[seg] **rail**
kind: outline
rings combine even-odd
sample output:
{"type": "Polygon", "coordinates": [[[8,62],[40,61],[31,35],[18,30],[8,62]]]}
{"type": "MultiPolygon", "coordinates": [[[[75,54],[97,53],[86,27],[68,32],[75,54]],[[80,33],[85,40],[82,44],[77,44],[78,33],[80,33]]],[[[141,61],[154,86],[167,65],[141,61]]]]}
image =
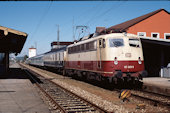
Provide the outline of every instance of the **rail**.
{"type": "Polygon", "coordinates": [[[57,106],[58,109],[60,109],[60,111],[65,113],[72,112],[92,112],[107,113],[107,111],[94,104],[87,100],[70,91],[65,88],[64,88],[60,85],[59,85],[52,81],[48,79],[44,79],[41,75],[29,69],[22,65],[20,66],[25,68],[27,73],[36,84],[39,89],[46,95],[53,104],[56,104],[53,106],[57,106]],[[33,76],[30,75],[33,75],[39,78],[43,83],[39,84],[33,76]]]}

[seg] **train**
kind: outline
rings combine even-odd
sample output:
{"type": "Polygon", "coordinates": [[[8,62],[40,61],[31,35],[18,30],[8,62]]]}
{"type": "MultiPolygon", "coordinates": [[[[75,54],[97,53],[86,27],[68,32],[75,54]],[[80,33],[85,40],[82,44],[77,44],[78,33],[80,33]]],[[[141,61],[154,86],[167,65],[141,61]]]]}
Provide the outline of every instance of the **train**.
{"type": "Polygon", "coordinates": [[[110,33],[112,34],[94,35],[90,35],[82,38],[78,41],[65,47],[64,47],[50,51],[40,55],[27,59],[28,64],[32,65],[37,66],[53,69],[60,73],[61,73],[66,76],[76,77],[88,80],[95,80],[95,81],[107,83],[112,84],[127,83],[134,84],[145,76],[147,76],[147,73],[144,68],[144,60],[141,41],[139,37],[136,35],[128,33],[110,33]]]}

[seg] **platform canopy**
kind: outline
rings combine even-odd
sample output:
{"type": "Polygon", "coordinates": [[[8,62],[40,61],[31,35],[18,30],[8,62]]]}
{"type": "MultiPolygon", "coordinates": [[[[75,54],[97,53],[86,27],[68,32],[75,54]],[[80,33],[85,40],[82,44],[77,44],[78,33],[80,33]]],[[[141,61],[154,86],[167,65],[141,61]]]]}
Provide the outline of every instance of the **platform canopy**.
{"type": "Polygon", "coordinates": [[[146,45],[147,43],[150,47],[150,44],[155,44],[159,46],[160,46],[164,47],[162,46],[166,47],[170,47],[170,39],[162,39],[147,37],[141,37],[139,38],[143,41],[141,42],[146,45]]]}
{"type": "Polygon", "coordinates": [[[26,33],[12,29],[6,27],[0,26],[0,53],[6,53],[4,52],[15,53],[20,53],[23,47],[25,42],[28,35],[26,33]]]}
{"type": "Polygon", "coordinates": [[[140,37],[141,41],[142,41],[142,45],[143,49],[144,59],[145,69],[147,70],[148,74],[148,76],[152,77],[156,77],[163,76],[162,70],[166,68],[167,68],[167,66],[170,62],[170,40],[168,39],[163,39],[147,37],[140,37]]]}

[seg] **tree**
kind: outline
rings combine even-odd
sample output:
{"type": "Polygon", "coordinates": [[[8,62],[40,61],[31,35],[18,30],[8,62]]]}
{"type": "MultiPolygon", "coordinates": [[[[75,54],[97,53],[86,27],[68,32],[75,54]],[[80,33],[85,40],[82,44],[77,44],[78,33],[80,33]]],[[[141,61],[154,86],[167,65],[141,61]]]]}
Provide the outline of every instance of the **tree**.
{"type": "Polygon", "coordinates": [[[25,62],[28,57],[26,54],[24,57],[24,60],[25,62]]]}

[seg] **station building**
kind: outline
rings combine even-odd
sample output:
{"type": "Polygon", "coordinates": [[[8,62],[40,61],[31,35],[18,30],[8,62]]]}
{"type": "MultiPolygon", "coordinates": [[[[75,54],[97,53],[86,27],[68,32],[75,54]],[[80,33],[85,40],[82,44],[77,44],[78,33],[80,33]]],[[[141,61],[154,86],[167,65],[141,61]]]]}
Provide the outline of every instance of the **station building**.
{"type": "Polygon", "coordinates": [[[141,38],[142,42],[144,57],[145,63],[145,67],[148,72],[148,76],[152,76],[157,77],[161,76],[162,77],[170,77],[170,70],[165,72],[165,71],[167,67],[168,63],[170,63],[170,13],[164,9],[160,9],[158,10],[157,10],[147,14],[128,21],[113,26],[103,30],[102,31],[101,33],[106,33],[121,32],[125,32],[135,34],[137,35],[141,38]]]}

